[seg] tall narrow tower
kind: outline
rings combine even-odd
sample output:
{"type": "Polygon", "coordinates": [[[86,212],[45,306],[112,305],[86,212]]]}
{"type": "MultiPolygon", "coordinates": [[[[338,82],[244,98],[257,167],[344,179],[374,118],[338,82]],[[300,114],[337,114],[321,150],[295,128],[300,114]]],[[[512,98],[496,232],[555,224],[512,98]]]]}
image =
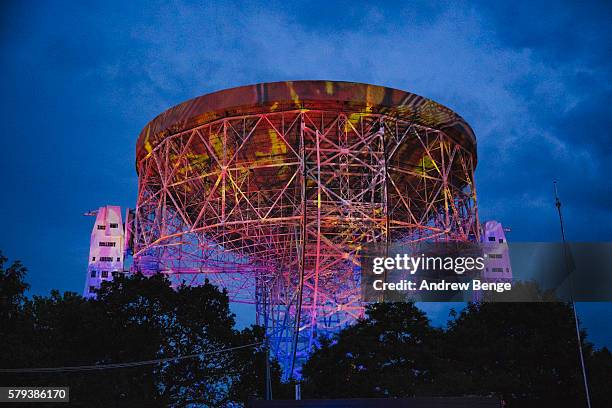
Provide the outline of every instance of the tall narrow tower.
{"type": "Polygon", "coordinates": [[[512,282],[512,271],[509,253],[509,249],[504,227],[500,222],[491,220],[482,224],[482,232],[481,239],[486,249],[487,255],[487,260],[484,275],[485,280],[489,282],[512,282]]]}
{"type": "Polygon", "coordinates": [[[89,214],[96,216],[96,221],[93,227],[91,235],[89,257],[86,281],[84,292],[84,297],[89,297],[94,296],[96,290],[103,281],[112,279],[113,273],[122,272],[124,268],[124,253],[126,238],[122,220],[121,209],[119,206],[105,206],[89,214]]]}

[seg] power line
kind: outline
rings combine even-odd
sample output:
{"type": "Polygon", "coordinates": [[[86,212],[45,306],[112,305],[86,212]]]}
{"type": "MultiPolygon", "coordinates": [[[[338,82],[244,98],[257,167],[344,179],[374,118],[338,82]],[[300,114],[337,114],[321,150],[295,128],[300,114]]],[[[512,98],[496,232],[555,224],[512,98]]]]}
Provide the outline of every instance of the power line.
{"type": "Polygon", "coordinates": [[[212,355],[249,347],[252,347],[264,344],[262,341],[258,343],[254,343],[213,351],[181,356],[156,359],[132,362],[97,365],[74,366],[60,367],[34,368],[0,368],[0,373],[35,373],[58,372],[72,372],[91,371],[121,368],[125,368],[157,364],[169,361],[174,361],[197,358],[206,355],[212,355]]]}

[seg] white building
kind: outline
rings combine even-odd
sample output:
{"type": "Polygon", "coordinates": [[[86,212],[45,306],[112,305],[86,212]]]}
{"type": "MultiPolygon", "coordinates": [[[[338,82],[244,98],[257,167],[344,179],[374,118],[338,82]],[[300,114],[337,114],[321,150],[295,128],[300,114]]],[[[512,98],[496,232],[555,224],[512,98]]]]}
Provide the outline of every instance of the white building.
{"type": "Polygon", "coordinates": [[[488,282],[512,282],[512,271],[509,253],[509,249],[504,228],[501,223],[494,221],[488,221],[482,224],[482,233],[481,238],[486,256],[485,257],[485,270],[482,278],[488,282]]]}
{"type": "Polygon", "coordinates": [[[111,280],[114,273],[123,272],[124,268],[124,261],[126,242],[126,235],[121,213],[121,208],[118,206],[105,206],[89,214],[96,216],[96,221],[93,227],[91,235],[88,267],[84,293],[84,297],[90,297],[95,295],[95,289],[100,287],[101,282],[107,280],[111,280]]]}

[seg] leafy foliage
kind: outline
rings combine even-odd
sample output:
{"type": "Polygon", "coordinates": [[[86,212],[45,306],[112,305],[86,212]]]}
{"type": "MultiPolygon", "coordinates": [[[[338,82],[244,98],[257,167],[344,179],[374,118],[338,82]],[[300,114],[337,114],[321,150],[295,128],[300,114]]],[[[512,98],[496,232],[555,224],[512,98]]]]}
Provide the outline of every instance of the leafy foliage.
{"type": "MultiPolygon", "coordinates": [[[[510,401],[523,401],[520,405],[525,405],[528,401],[555,402],[556,406],[580,406],[580,400],[584,398],[578,355],[578,349],[571,305],[558,303],[470,303],[449,326],[445,336],[445,353],[450,362],[452,377],[447,379],[449,393],[484,394],[488,393],[500,395],[510,401]]],[[[585,343],[582,347],[590,354],[591,344],[585,343]]]]}
{"type": "MultiPolygon", "coordinates": [[[[118,363],[200,354],[199,358],[176,360],[136,367],[76,372],[0,374],[2,385],[71,386],[71,405],[93,407],[120,406],[195,406],[226,407],[243,405],[249,398],[262,398],[264,394],[265,351],[262,345],[216,354],[201,354],[242,345],[263,342],[264,332],[260,326],[236,331],[227,294],[209,283],[196,287],[183,286],[172,290],[165,277],[119,276],[101,286],[96,299],[88,300],[76,294],[52,291],[49,296],[26,297],[25,268],[18,261],[6,267],[7,259],[0,254],[0,367],[6,368],[71,366],[118,363]]],[[[453,312],[445,330],[433,328],[425,315],[413,303],[376,303],[367,308],[366,317],[330,339],[323,339],[303,368],[303,397],[311,398],[498,395],[511,407],[550,406],[565,407],[584,406],[582,381],[571,305],[559,302],[537,303],[472,303],[459,313],[453,312]]],[[[585,355],[594,407],[605,407],[612,398],[612,353],[606,348],[596,350],[586,340],[582,345],[585,355]]],[[[279,365],[272,363],[274,397],[291,398],[292,384],[281,384],[279,365]]],[[[526,284],[525,290],[532,294],[534,288],[526,284]]]]}
{"type": "MultiPolygon", "coordinates": [[[[76,294],[52,291],[49,297],[36,296],[29,300],[23,295],[28,286],[24,283],[25,269],[17,263],[4,270],[2,264],[7,260],[2,257],[0,267],[0,286],[3,300],[1,312],[0,366],[5,368],[73,366],[130,362],[206,353],[252,343],[263,343],[264,333],[259,326],[236,331],[234,316],[230,313],[228,295],[207,282],[199,287],[183,286],[174,291],[162,275],[149,278],[140,275],[116,277],[113,281],[104,283],[97,294],[97,299],[87,300],[76,294]]],[[[4,374],[0,378],[0,383],[15,385],[59,385],[71,387],[71,402],[78,406],[199,406],[222,407],[242,404],[250,398],[264,396],[265,353],[262,345],[228,352],[202,355],[198,357],[136,367],[74,372],[4,374]]],[[[274,363],[272,369],[275,386],[280,387],[280,367],[274,363]]]]}
{"type": "MultiPolygon", "coordinates": [[[[423,313],[411,303],[385,303],[370,305],[367,310],[367,318],[344,330],[336,337],[322,342],[303,368],[305,398],[361,397],[448,396],[500,396],[511,407],[550,406],[569,407],[584,406],[584,391],[579,363],[576,336],[571,305],[558,302],[544,303],[471,303],[460,313],[451,313],[452,318],[445,331],[431,328],[423,313]]],[[[587,359],[593,406],[604,407],[612,398],[612,355],[606,348],[595,352],[589,342],[582,345],[587,359]]]]}
{"type": "Polygon", "coordinates": [[[440,331],[431,327],[425,314],[411,303],[381,303],[367,307],[367,318],[344,330],[334,339],[322,339],[321,344],[302,369],[305,379],[304,394],[310,397],[362,397],[411,396],[430,385],[439,362],[434,352],[434,348],[439,341],[440,331]]]}

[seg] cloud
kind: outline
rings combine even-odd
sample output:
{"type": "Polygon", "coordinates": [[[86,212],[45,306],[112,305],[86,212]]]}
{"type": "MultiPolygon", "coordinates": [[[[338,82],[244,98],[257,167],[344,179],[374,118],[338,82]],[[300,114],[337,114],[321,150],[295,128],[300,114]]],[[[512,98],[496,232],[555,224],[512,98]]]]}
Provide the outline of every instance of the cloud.
{"type": "MultiPolygon", "coordinates": [[[[369,82],[408,90],[440,101],[464,116],[477,132],[479,155],[477,181],[482,219],[495,218],[513,227],[512,240],[554,240],[558,236],[551,181],[558,178],[572,240],[609,239],[612,228],[612,194],[607,176],[612,174],[609,137],[610,121],[610,7],[604,4],[542,3],[525,5],[491,3],[426,2],[355,5],[351,2],[325,2],[298,4],[271,1],[265,5],[245,4],[171,2],[152,5],[136,2],[65,6],[42,4],[36,7],[13,6],[0,35],[2,105],[7,113],[6,130],[16,137],[2,139],[3,173],[14,180],[33,180],[31,192],[14,191],[17,201],[30,202],[29,223],[40,224],[46,220],[46,211],[36,198],[64,190],[72,212],[109,201],[134,205],[136,185],[128,186],[134,175],[134,142],[141,128],[161,111],[188,98],[228,87],[258,82],[297,79],[330,79],[369,82]],[[32,154],[24,141],[28,135],[39,135],[43,123],[45,137],[37,139],[37,151],[32,154]]],[[[65,238],[74,244],[88,238],[65,232],[65,238]]],[[[6,202],[2,212],[26,211],[6,202]]],[[[49,202],[52,211],[64,204],[49,202]]],[[[71,279],[82,279],[80,270],[71,279]]]]}

